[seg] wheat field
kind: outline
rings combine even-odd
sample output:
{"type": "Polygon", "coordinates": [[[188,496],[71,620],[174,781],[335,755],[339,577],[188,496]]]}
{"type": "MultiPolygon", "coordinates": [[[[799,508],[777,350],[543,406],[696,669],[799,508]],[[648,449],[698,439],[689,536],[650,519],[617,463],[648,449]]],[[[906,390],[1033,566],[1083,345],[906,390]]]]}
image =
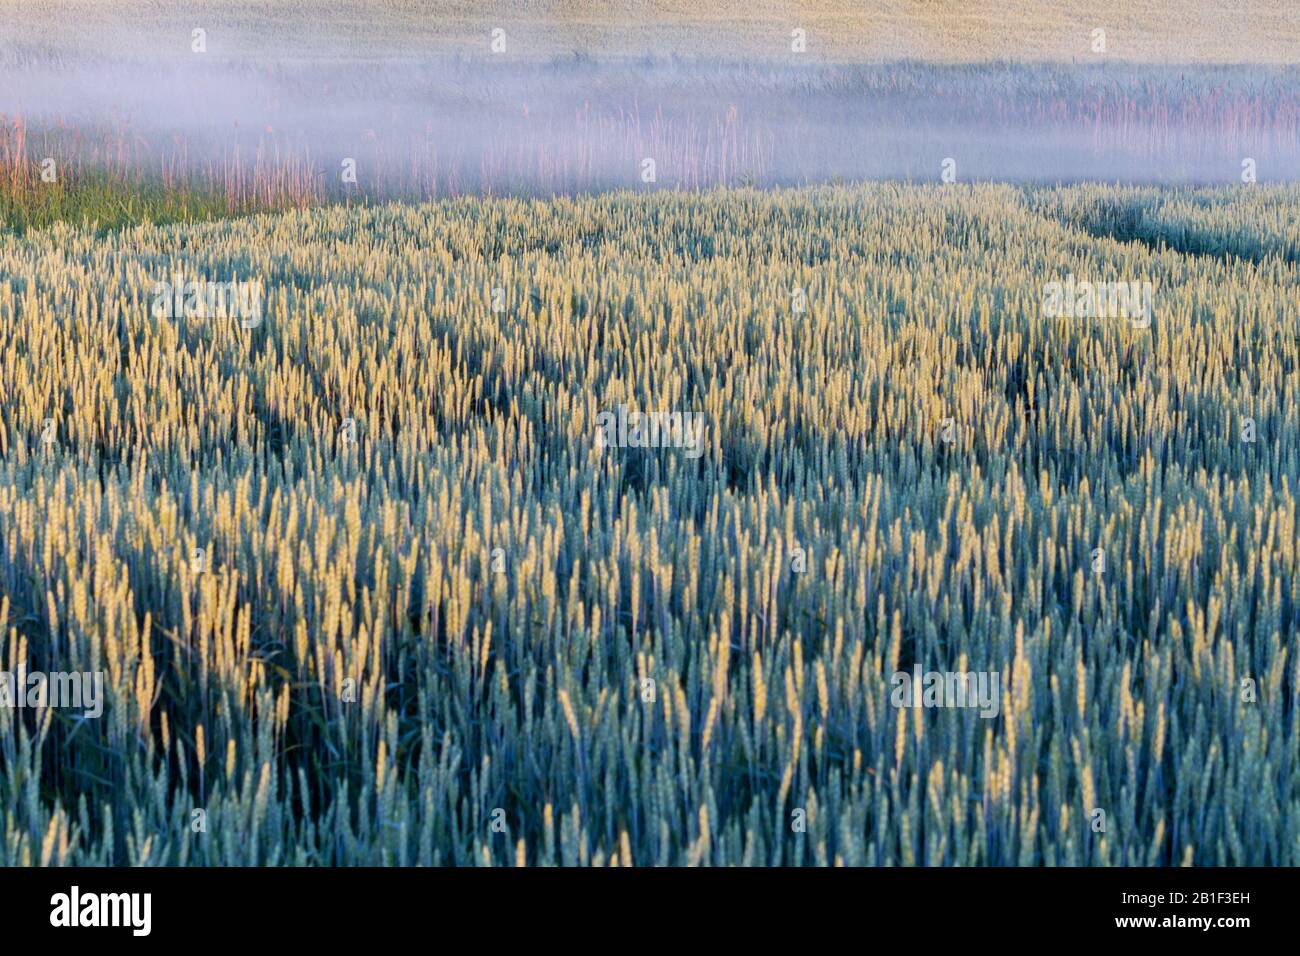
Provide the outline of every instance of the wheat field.
{"type": "Polygon", "coordinates": [[[509,198],[296,209],[230,219],[102,230],[66,224],[0,235],[0,619],[3,665],[106,672],[105,717],[0,708],[0,864],[855,865],[1294,865],[1300,861],[1300,709],[1296,709],[1300,343],[1295,326],[1299,192],[1293,185],[1194,189],[877,184],[509,198]],[[1043,316],[1043,281],[1062,276],[1141,279],[1154,289],[1150,322],[1043,316]],[[1002,674],[997,716],[896,706],[890,675],[915,668],[1002,674]],[[215,315],[160,316],[154,288],[173,277],[261,279],[266,309],[255,324],[215,315]],[[685,410],[703,421],[701,454],[602,442],[598,416],[616,407],[685,410]]]}
{"type": "Polygon", "coordinates": [[[1300,864],[1300,332],[1300,68],[1300,7],[1282,1],[1068,0],[524,0],[0,0],[0,866],[1291,866],[1300,864]]]}

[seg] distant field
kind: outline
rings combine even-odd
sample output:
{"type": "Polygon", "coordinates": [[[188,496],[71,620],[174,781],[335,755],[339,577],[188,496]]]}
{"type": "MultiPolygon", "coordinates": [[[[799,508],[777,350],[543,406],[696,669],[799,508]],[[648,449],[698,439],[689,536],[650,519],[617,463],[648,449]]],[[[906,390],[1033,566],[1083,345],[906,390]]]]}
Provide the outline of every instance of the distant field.
{"type": "Polygon", "coordinates": [[[211,31],[213,55],[295,58],[329,53],[353,57],[440,52],[486,53],[492,27],[506,29],[510,56],[598,55],[791,58],[791,29],[807,30],[809,60],[876,60],[912,57],[951,63],[987,60],[1090,62],[1106,59],[1155,62],[1223,63],[1227,62],[1294,63],[1300,50],[1300,7],[1288,0],[1244,0],[1228,4],[1193,0],[1105,0],[1095,3],[1072,0],[821,0],[814,2],[647,0],[640,2],[405,2],[367,3],[360,0],[286,0],[277,4],[237,0],[3,0],[0,38],[47,43],[81,53],[94,50],[162,57],[187,50],[189,32],[195,25],[211,31]],[[1092,30],[1106,30],[1107,51],[1103,58],[1092,51],[1092,30]]]}

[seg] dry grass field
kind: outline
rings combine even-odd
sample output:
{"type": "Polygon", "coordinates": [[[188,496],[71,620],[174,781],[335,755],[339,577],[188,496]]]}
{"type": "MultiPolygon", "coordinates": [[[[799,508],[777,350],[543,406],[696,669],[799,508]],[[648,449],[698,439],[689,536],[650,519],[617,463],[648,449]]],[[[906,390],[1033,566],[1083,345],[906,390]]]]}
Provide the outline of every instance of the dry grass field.
{"type": "Polygon", "coordinates": [[[1295,63],[1300,44],[1300,7],[1286,0],[1245,0],[1213,4],[1202,0],[964,0],[824,0],[777,2],[770,0],[719,0],[702,5],[691,0],[624,0],[620,2],[504,2],[500,0],[304,0],[275,4],[245,0],[111,0],[2,0],[0,37],[45,43],[73,52],[129,50],[141,56],[162,57],[187,51],[189,31],[198,25],[225,37],[213,46],[213,55],[296,58],[345,49],[350,57],[459,53],[468,56],[487,52],[491,28],[507,29],[512,56],[654,56],[662,57],[791,59],[791,29],[807,30],[809,60],[868,61],[914,58],[937,62],[1017,61],[1096,62],[1092,30],[1105,29],[1108,59],[1171,63],[1295,63]]]}

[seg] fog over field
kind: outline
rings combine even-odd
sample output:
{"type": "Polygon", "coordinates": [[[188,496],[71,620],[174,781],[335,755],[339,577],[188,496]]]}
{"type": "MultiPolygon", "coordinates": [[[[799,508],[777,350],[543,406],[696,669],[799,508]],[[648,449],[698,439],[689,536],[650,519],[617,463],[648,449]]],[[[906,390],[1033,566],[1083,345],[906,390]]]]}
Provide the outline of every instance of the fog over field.
{"type": "Polygon", "coordinates": [[[318,38],[311,60],[282,60],[232,49],[216,26],[197,39],[173,33],[158,37],[157,56],[142,56],[138,34],[122,38],[120,54],[58,50],[0,34],[2,135],[10,146],[20,125],[27,151],[79,166],[107,163],[133,169],[201,170],[218,179],[236,169],[286,168],[316,196],[355,190],[370,196],[426,197],[466,191],[542,194],[612,188],[693,188],[719,184],[790,185],[818,181],[890,178],[937,181],[946,167],[956,181],[997,180],[1046,182],[1092,180],[1149,183],[1239,182],[1247,159],[1261,182],[1294,180],[1300,171],[1300,70],[1285,67],[1144,65],[1123,62],[945,65],[904,62],[839,64],[791,53],[779,59],[519,55],[510,32],[500,35],[501,53],[492,53],[490,31],[472,56],[439,51],[416,57],[404,48],[358,60],[343,39],[326,51],[318,38]],[[357,183],[343,182],[343,160],[355,160],[357,183]]]}
{"type": "Polygon", "coordinates": [[[258,146],[308,158],[331,171],[347,156],[358,160],[359,185],[400,192],[413,185],[539,191],[642,185],[641,160],[655,159],[657,184],[690,187],[745,180],[767,185],[842,178],[938,178],[945,158],[953,158],[958,179],[1059,180],[1097,179],[1142,182],[1237,181],[1244,157],[1256,159],[1261,180],[1291,180],[1300,170],[1300,81],[1293,72],[1238,69],[999,67],[794,67],[659,61],[607,62],[584,60],[525,63],[484,60],[388,61],[381,64],[271,67],[206,62],[197,56],[192,62],[39,64],[12,70],[0,107],[38,129],[61,124],[85,130],[131,128],[129,147],[162,162],[180,137],[191,160],[232,159],[237,147],[246,156],[258,146]]]}

